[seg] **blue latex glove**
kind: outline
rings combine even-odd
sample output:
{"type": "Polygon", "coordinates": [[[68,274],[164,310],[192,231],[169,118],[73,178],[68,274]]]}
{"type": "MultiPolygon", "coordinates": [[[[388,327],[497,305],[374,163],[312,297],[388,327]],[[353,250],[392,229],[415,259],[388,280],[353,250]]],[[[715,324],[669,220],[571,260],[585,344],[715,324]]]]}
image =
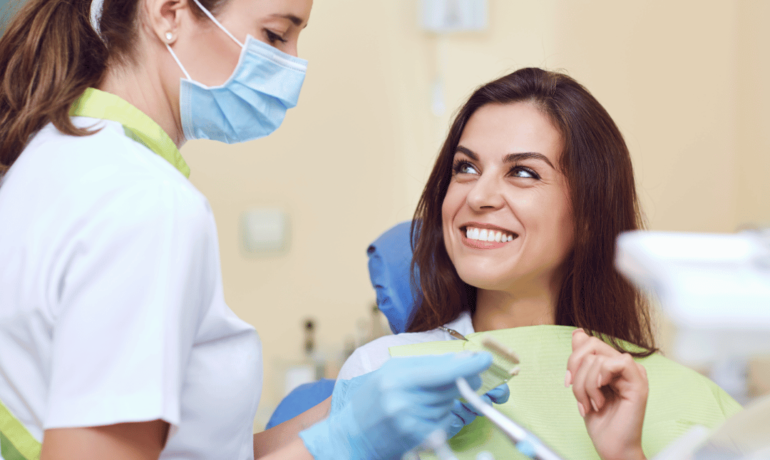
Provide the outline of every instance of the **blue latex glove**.
{"type": "Polygon", "coordinates": [[[472,386],[479,387],[481,383],[479,374],[491,365],[492,357],[487,353],[397,358],[389,360],[380,369],[342,384],[339,391],[335,385],[330,417],[299,434],[307,449],[317,459],[386,459],[397,458],[418,445],[436,429],[449,431],[457,416],[453,412],[455,400],[461,396],[454,382],[459,376],[468,379],[472,386]]]}
{"type": "MultiPolygon", "coordinates": [[[[339,412],[348,402],[351,393],[361,386],[371,374],[364,374],[363,376],[348,380],[338,380],[335,385],[332,396],[330,416],[332,416],[339,412]]],[[[472,405],[456,400],[451,411],[454,416],[447,432],[447,438],[451,438],[455,435],[465,426],[471,423],[478,416],[482,415],[472,405]]],[[[504,384],[492,390],[480,397],[486,404],[504,404],[509,398],[510,394],[510,390],[507,384],[504,384]]]]}
{"type": "MultiPolygon", "coordinates": [[[[447,438],[451,438],[457,434],[463,427],[471,423],[478,416],[482,416],[474,407],[467,403],[456,400],[453,407],[452,412],[454,416],[450,427],[447,431],[447,438]]],[[[507,384],[503,384],[498,387],[491,390],[481,397],[484,402],[491,405],[492,403],[499,404],[506,403],[510,395],[510,390],[507,384]]]]}

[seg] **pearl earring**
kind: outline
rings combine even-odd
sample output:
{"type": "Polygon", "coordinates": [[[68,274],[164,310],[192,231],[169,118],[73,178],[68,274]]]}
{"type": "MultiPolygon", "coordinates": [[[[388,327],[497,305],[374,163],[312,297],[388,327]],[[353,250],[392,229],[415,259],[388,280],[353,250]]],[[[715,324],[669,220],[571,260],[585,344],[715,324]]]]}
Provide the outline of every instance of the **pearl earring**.
{"type": "Polygon", "coordinates": [[[170,32],[166,32],[165,37],[168,42],[171,42],[173,40],[173,36],[172,32],[168,31],[170,32]]]}

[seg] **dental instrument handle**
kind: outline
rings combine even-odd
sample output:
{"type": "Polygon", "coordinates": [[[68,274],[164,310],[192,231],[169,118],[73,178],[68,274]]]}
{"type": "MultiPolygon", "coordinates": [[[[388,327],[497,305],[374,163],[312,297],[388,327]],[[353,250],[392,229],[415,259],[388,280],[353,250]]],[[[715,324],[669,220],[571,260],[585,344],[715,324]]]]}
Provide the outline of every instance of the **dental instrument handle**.
{"type": "Polygon", "coordinates": [[[491,422],[496,426],[513,441],[519,451],[533,459],[540,460],[564,460],[557,454],[547,446],[534,435],[526,430],[497,410],[484,402],[473,390],[464,378],[457,378],[456,384],[462,396],[491,422]]]}

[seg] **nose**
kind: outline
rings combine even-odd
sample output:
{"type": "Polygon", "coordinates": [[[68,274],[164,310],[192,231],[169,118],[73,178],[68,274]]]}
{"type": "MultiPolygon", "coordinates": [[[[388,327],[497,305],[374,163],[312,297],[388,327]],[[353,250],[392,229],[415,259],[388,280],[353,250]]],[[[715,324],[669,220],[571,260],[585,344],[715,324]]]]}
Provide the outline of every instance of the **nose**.
{"type": "Polygon", "coordinates": [[[475,211],[481,212],[487,210],[493,210],[500,209],[504,204],[504,200],[501,193],[502,187],[496,178],[491,175],[481,175],[468,194],[466,199],[469,206],[475,211]]]}

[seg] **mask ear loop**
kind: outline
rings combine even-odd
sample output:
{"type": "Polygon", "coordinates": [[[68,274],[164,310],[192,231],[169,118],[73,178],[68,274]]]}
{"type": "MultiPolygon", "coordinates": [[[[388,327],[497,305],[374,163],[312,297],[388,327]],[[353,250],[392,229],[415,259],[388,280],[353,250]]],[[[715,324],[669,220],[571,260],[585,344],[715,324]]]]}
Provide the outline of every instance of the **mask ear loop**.
{"type": "Polygon", "coordinates": [[[168,44],[166,44],[166,47],[172,56],[175,61],[178,65],[184,74],[187,80],[193,81],[192,80],[192,79],[176,55],[168,44]]]}
{"type": "Polygon", "coordinates": [[[223,31],[237,44],[242,48],[245,46],[229,32],[205,7],[201,4],[199,0],[193,0],[196,4],[215,24],[223,31]]]}

